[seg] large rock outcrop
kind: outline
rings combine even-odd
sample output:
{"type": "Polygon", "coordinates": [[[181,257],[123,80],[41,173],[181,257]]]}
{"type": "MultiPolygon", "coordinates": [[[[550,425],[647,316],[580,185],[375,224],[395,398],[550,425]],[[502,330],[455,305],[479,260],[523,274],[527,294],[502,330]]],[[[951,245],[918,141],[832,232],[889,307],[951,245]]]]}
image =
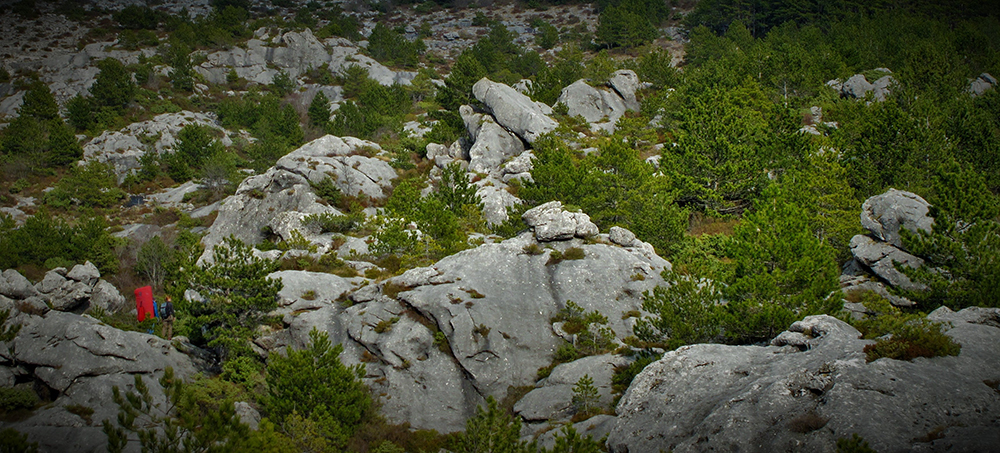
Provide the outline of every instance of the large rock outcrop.
{"type": "Polygon", "coordinates": [[[557,127],[557,123],[548,115],[552,110],[543,104],[536,103],[525,95],[504,84],[493,82],[484,77],[473,85],[473,94],[479,101],[483,102],[498,124],[509,130],[528,143],[532,143],[542,135],[553,130],[557,127]]]}
{"type": "Polygon", "coordinates": [[[225,130],[218,125],[214,115],[183,111],[176,113],[164,113],[146,121],[133,123],[117,131],[106,131],[83,146],[85,161],[95,161],[107,163],[113,166],[120,183],[128,173],[141,167],[140,159],[148,153],[152,152],[158,155],[174,151],[177,144],[177,135],[184,126],[189,125],[205,126],[222,132],[220,142],[227,147],[233,144],[225,130]]]}
{"type": "Polygon", "coordinates": [[[488,173],[499,168],[506,159],[519,155],[524,152],[524,145],[519,138],[499,125],[490,115],[474,112],[470,106],[461,106],[459,110],[473,144],[469,151],[469,170],[475,172],[488,173]]]}
{"type": "Polygon", "coordinates": [[[954,323],[946,333],[963,346],[959,355],[906,362],[884,358],[866,364],[863,348],[872,341],[859,339],[859,333],[850,325],[829,316],[812,316],[796,323],[768,346],[689,345],[670,352],[638,375],[617,407],[618,421],[607,442],[611,451],[636,453],[666,451],[834,451],[836,439],[859,434],[877,451],[990,451],[1000,444],[1000,394],[995,387],[1000,380],[1000,357],[995,352],[1000,345],[1000,309],[968,309],[956,314],[944,309],[932,313],[930,319],[954,323]]]}
{"type": "Polygon", "coordinates": [[[845,98],[863,99],[870,93],[875,101],[881,102],[885,100],[896,81],[889,70],[884,68],[880,68],[875,71],[887,74],[880,77],[873,82],[869,82],[864,74],[856,74],[842,82],[838,79],[828,81],[827,84],[845,98]]]}
{"type": "Polygon", "coordinates": [[[591,126],[592,130],[614,131],[617,120],[628,110],[639,111],[640,105],[635,92],[644,86],[634,71],[628,70],[617,70],[606,84],[606,89],[591,86],[583,79],[577,81],[562,90],[557,102],[567,106],[569,116],[582,116],[591,126]]]}
{"type": "Polygon", "coordinates": [[[268,172],[245,179],[234,194],[223,201],[218,217],[203,240],[206,247],[202,260],[211,256],[212,247],[231,235],[245,242],[255,244],[265,239],[265,228],[284,239],[292,239],[293,230],[313,241],[325,253],[331,245],[331,236],[313,236],[301,222],[306,215],[321,213],[340,213],[336,209],[322,202],[310,186],[329,177],[344,194],[383,198],[396,173],[386,162],[373,156],[383,152],[377,144],[351,137],[336,137],[328,135],[317,139],[284,156],[268,172]]]}
{"type": "Polygon", "coordinates": [[[885,285],[908,291],[922,291],[928,288],[921,283],[912,281],[898,266],[917,268],[923,266],[924,260],[907,252],[902,242],[901,230],[905,229],[912,233],[928,233],[932,230],[934,219],[928,216],[930,205],[918,195],[890,188],[886,193],[871,197],[863,203],[860,217],[861,225],[869,231],[870,235],[857,235],[851,239],[850,245],[853,258],[845,267],[840,280],[845,291],[873,291],[882,295],[898,306],[914,306],[912,301],[889,292],[885,285]]]}
{"type": "Polygon", "coordinates": [[[102,323],[88,316],[61,312],[52,310],[41,316],[17,311],[7,324],[18,323],[23,325],[14,339],[0,346],[0,371],[14,379],[5,385],[17,384],[46,393],[54,402],[34,411],[27,419],[3,424],[28,435],[29,441],[38,442],[42,451],[77,452],[102,451],[106,446],[106,438],[102,430],[102,420],[116,420],[119,408],[112,400],[112,388],[116,386],[126,393],[134,390],[134,380],[137,375],[146,382],[154,404],[165,404],[165,397],[157,382],[167,367],[172,368],[177,376],[186,378],[194,375],[200,369],[189,356],[178,351],[171,342],[143,333],[122,331],[102,323]],[[93,413],[85,417],[79,411],[80,406],[92,409],[93,413]]]}
{"type": "Polygon", "coordinates": [[[57,311],[82,313],[92,309],[98,309],[108,313],[122,311],[128,307],[126,300],[112,284],[100,278],[100,273],[95,265],[88,261],[83,264],[76,265],[70,270],[61,267],[53,269],[46,273],[43,279],[34,284],[14,269],[7,269],[0,277],[0,295],[9,299],[11,306],[18,307],[22,311],[43,315],[51,309],[57,311]]]}

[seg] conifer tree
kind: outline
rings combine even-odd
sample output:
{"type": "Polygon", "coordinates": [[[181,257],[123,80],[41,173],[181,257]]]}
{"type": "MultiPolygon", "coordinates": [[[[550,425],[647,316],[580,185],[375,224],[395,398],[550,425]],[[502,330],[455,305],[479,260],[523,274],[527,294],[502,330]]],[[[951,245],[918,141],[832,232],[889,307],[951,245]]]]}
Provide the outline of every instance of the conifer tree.
{"type": "Polygon", "coordinates": [[[251,353],[248,342],[271,310],[277,307],[277,294],[282,286],[281,280],[266,277],[279,266],[275,261],[255,257],[250,246],[231,236],[214,248],[210,264],[191,270],[188,276],[188,287],[196,291],[204,298],[205,302],[187,302],[178,304],[178,310],[191,317],[189,325],[193,334],[202,336],[208,346],[218,348],[223,359],[251,353]]]}
{"type": "Polygon", "coordinates": [[[328,127],[330,120],[330,102],[326,95],[321,91],[319,91],[310,103],[308,110],[308,115],[310,123],[313,126],[324,130],[328,127]]]}

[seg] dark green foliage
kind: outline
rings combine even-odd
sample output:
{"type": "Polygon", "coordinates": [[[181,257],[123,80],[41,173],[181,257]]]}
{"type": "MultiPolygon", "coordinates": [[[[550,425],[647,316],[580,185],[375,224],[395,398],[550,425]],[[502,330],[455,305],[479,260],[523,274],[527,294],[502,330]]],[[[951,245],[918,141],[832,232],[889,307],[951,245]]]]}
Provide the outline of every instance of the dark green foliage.
{"type": "Polygon", "coordinates": [[[190,47],[186,44],[178,40],[172,40],[167,57],[172,68],[169,76],[174,89],[190,92],[194,90],[194,73],[190,57],[191,51],[190,47]]]}
{"type": "Polygon", "coordinates": [[[180,160],[193,168],[199,168],[205,160],[222,149],[221,143],[214,139],[212,135],[215,130],[206,126],[189,124],[184,126],[179,132],[177,136],[177,143],[175,153],[180,156],[180,160]]]}
{"type": "Polygon", "coordinates": [[[295,87],[295,83],[287,72],[281,69],[273,78],[272,83],[270,87],[274,93],[276,93],[280,98],[286,96],[292,92],[295,87]]]}
{"type": "Polygon", "coordinates": [[[231,236],[214,248],[211,264],[190,270],[186,282],[188,287],[196,291],[205,298],[206,302],[178,302],[179,318],[189,317],[185,324],[191,333],[198,333],[209,347],[220,348],[223,359],[252,354],[248,342],[257,331],[257,327],[264,322],[267,313],[277,307],[277,294],[282,286],[281,280],[266,278],[268,274],[278,269],[278,264],[273,261],[257,258],[252,253],[252,248],[231,236]]]}
{"type": "Polygon", "coordinates": [[[911,360],[917,357],[931,357],[951,355],[958,355],[962,346],[943,333],[941,324],[929,321],[920,314],[908,314],[893,306],[887,300],[872,292],[865,292],[860,299],[870,314],[865,318],[851,323],[862,333],[864,339],[877,339],[876,343],[864,348],[868,362],[883,358],[902,360],[911,360]]]}
{"type": "Polygon", "coordinates": [[[23,434],[17,431],[13,428],[5,428],[0,433],[0,452],[7,453],[38,453],[38,442],[28,442],[27,434],[23,434]]]}
{"type": "Polygon", "coordinates": [[[339,5],[334,5],[334,7],[329,8],[322,13],[324,19],[329,21],[324,27],[316,31],[316,36],[321,39],[331,36],[339,36],[353,40],[357,40],[361,38],[359,31],[360,26],[357,20],[354,16],[345,15],[339,5]]]}
{"type": "Polygon", "coordinates": [[[67,117],[69,124],[79,130],[88,130],[95,126],[95,119],[93,115],[94,105],[92,98],[83,96],[78,94],[67,102],[67,117]]]}
{"type": "Polygon", "coordinates": [[[534,163],[533,180],[520,189],[519,196],[531,204],[538,204],[555,200],[581,207],[602,230],[617,225],[626,227],[661,251],[669,251],[682,236],[687,226],[687,212],[674,203],[675,193],[666,178],[654,177],[654,168],[640,159],[638,151],[618,138],[609,139],[601,144],[599,153],[578,159],[559,139],[551,137],[536,142],[534,152],[537,158],[534,163]]]}
{"type": "Polygon", "coordinates": [[[578,380],[573,387],[573,393],[572,402],[574,410],[578,414],[583,414],[581,418],[587,418],[599,411],[600,396],[592,378],[586,374],[578,380]]]}
{"type": "Polygon", "coordinates": [[[49,124],[48,151],[48,165],[58,167],[67,166],[77,161],[83,157],[83,149],[71,129],[60,120],[49,124]]]}
{"type": "Polygon", "coordinates": [[[927,177],[930,169],[949,153],[946,139],[937,131],[927,128],[923,121],[907,112],[904,107],[894,100],[869,104],[857,103],[854,120],[838,130],[834,137],[842,153],[843,164],[848,170],[848,179],[862,197],[875,196],[891,186],[903,190],[922,192],[929,184],[927,177]]]}
{"type": "Polygon", "coordinates": [[[351,69],[345,75],[344,90],[345,96],[356,96],[356,101],[346,101],[341,104],[330,126],[330,132],[339,136],[353,136],[365,139],[372,139],[389,134],[398,134],[402,127],[403,118],[412,108],[413,102],[405,88],[397,84],[387,87],[369,78],[366,70],[351,69]]]}
{"type": "Polygon", "coordinates": [[[38,404],[39,399],[36,393],[29,388],[10,388],[0,387],[0,411],[9,412],[24,409],[32,409],[38,404]]]}
{"type": "Polygon", "coordinates": [[[634,47],[650,41],[658,37],[658,32],[655,21],[659,18],[646,8],[646,4],[663,4],[663,2],[638,0],[622,0],[609,6],[601,11],[595,37],[598,42],[609,47],[634,47]]]}
{"type": "Polygon", "coordinates": [[[603,443],[593,439],[591,435],[582,436],[570,425],[568,424],[563,426],[554,438],[555,442],[551,450],[543,448],[539,450],[542,453],[598,453],[603,451],[603,443]]]}
{"type": "Polygon", "coordinates": [[[412,68],[416,67],[421,55],[426,49],[421,39],[413,42],[408,41],[400,31],[391,29],[379,22],[373,29],[369,37],[367,51],[372,57],[381,62],[393,66],[412,68]]]}
{"type": "Polygon", "coordinates": [[[308,114],[310,125],[325,130],[330,122],[330,101],[322,91],[319,91],[310,103],[308,110],[308,114]]]}
{"type": "Polygon", "coordinates": [[[797,132],[798,126],[790,112],[770,102],[761,87],[753,80],[747,80],[732,89],[711,88],[692,83],[672,96],[677,105],[673,120],[678,124],[677,146],[664,148],[661,168],[681,191],[681,202],[725,213],[742,211],[768,184],[766,169],[783,164],[790,156],[801,155],[805,150],[805,141],[797,132]]]}
{"type": "Polygon", "coordinates": [[[221,124],[228,129],[247,129],[260,140],[244,149],[251,160],[251,166],[258,171],[263,171],[270,167],[281,157],[300,145],[304,139],[304,133],[299,122],[299,117],[291,105],[282,103],[281,99],[272,94],[262,94],[252,92],[240,97],[229,97],[220,102],[216,110],[221,124]]]}
{"type": "Polygon", "coordinates": [[[59,219],[54,218],[43,208],[36,215],[29,217],[21,227],[16,227],[10,216],[0,216],[0,268],[14,268],[27,264],[41,266],[50,258],[61,258],[80,264],[90,259],[105,276],[112,273],[118,269],[118,261],[114,249],[119,242],[108,233],[106,221],[99,217],[81,218],[74,225],[70,225],[59,219]]]}
{"type": "Polygon", "coordinates": [[[152,9],[147,6],[142,6],[131,4],[112,15],[113,19],[118,22],[121,28],[133,30],[155,30],[163,18],[163,13],[152,9]]]}
{"type": "Polygon", "coordinates": [[[316,184],[310,180],[310,185],[317,196],[330,205],[336,206],[340,204],[343,196],[342,192],[340,190],[335,184],[331,177],[328,176],[316,184]]]}
{"type": "Polygon", "coordinates": [[[477,407],[475,416],[466,421],[466,431],[459,436],[451,450],[457,453],[524,453],[534,450],[533,447],[519,440],[520,436],[521,423],[519,417],[512,417],[499,407],[498,402],[490,395],[487,399],[486,410],[481,406],[477,407]]]}
{"type": "Polygon", "coordinates": [[[89,90],[97,106],[110,108],[120,112],[124,110],[134,99],[137,88],[126,68],[119,60],[112,58],[107,58],[96,64],[100,70],[93,85],[89,90]]]}
{"type": "Polygon", "coordinates": [[[535,43],[544,49],[552,49],[559,41],[559,32],[557,28],[544,20],[538,19],[532,22],[532,26],[537,29],[536,32],[535,43]]]}
{"type": "Polygon", "coordinates": [[[954,162],[939,168],[933,176],[934,195],[928,198],[932,204],[930,215],[935,219],[932,233],[922,232],[916,235],[904,233],[904,245],[913,253],[929,261],[922,269],[904,271],[912,278],[929,286],[929,292],[910,292],[907,296],[918,302],[922,309],[928,310],[944,305],[956,310],[970,306],[1000,307],[1000,224],[996,221],[999,209],[997,199],[987,188],[983,177],[974,171],[954,162]],[[944,273],[930,269],[944,269],[944,273]]]}
{"type": "Polygon", "coordinates": [[[18,110],[19,115],[24,115],[32,117],[42,121],[47,121],[59,118],[59,108],[47,84],[39,81],[34,81],[25,93],[22,103],[18,110]]]}
{"type": "Polygon", "coordinates": [[[257,431],[240,422],[240,417],[236,413],[234,404],[238,396],[235,389],[211,380],[201,380],[189,385],[174,375],[172,368],[167,367],[159,381],[166,398],[166,405],[153,405],[149,387],[140,375],[135,375],[134,392],[122,393],[116,385],[113,389],[113,399],[119,407],[117,420],[103,419],[103,431],[108,438],[107,451],[116,453],[124,451],[129,442],[137,439],[143,451],[173,452],[178,451],[264,451],[287,452],[292,451],[287,438],[275,432],[273,424],[263,419],[257,431]]]}
{"type": "Polygon", "coordinates": [[[124,191],[117,187],[117,178],[111,165],[96,161],[92,161],[85,165],[72,167],[69,174],[57,183],[55,189],[46,193],[44,199],[47,204],[57,207],[67,207],[71,205],[86,207],[111,207],[123,199],[126,195],[124,191]]]}
{"type": "Polygon", "coordinates": [[[658,47],[653,47],[640,55],[636,69],[637,74],[641,80],[650,82],[659,88],[667,88],[675,86],[680,78],[679,71],[670,65],[673,56],[667,51],[658,47]]]}
{"type": "Polygon", "coordinates": [[[664,278],[668,285],[655,287],[652,294],[646,294],[643,303],[643,309],[654,315],[640,319],[636,324],[635,333],[643,341],[661,343],[671,350],[683,345],[720,341],[721,327],[719,316],[722,294],[716,283],[710,280],[702,280],[674,274],[665,274],[664,278]]]}
{"type": "Polygon", "coordinates": [[[494,81],[508,84],[512,84],[523,78],[527,78],[544,69],[544,64],[536,53],[524,51],[513,42],[514,34],[498,21],[490,24],[490,32],[471,47],[465,49],[453,64],[451,73],[445,80],[445,86],[438,91],[437,102],[446,109],[455,110],[459,105],[472,103],[471,89],[474,83],[486,76],[494,81]]]}
{"type": "Polygon", "coordinates": [[[328,213],[322,214],[311,214],[304,217],[302,221],[303,225],[314,228],[320,232],[320,234],[329,232],[340,233],[346,233],[355,230],[360,226],[364,219],[363,214],[336,215],[328,213]]]}
{"type": "Polygon", "coordinates": [[[286,425],[292,415],[296,414],[316,424],[319,432],[333,447],[342,448],[358,427],[373,404],[368,390],[361,381],[365,374],[364,365],[344,366],[338,356],[344,351],[341,345],[332,346],[327,333],[313,329],[309,334],[310,342],[306,349],[296,351],[288,348],[285,355],[273,354],[268,361],[266,379],[268,391],[261,399],[261,406],[265,413],[279,425],[286,425]]]}

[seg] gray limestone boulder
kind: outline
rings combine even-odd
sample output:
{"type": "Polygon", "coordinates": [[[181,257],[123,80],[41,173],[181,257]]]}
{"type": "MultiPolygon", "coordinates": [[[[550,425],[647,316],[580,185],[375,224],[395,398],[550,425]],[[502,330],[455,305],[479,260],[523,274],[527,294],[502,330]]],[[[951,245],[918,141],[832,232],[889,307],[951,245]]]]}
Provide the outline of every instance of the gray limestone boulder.
{"type": "Polygon", "coordinates": [[[0,279],[0,294],[13,299],[25,299],[39,294],[32,283],[17,271],[13,269],[8,269],[3,271],[3,279],[0,279]]]}
{"type": "Polygon", "coordinates": [[[636,91],[644,87],[638,76],[634,71],[626,69],[615,71],[607,83],[624,101],[626,108],[630,110],[637,111],[641,108],[640,104],[636,97],[636,91]]]}
{"type": "Polygon", "coordinates": [[[587,84],[585,80],[581,79],[564,88],[561,92],[557,102],[567,106],[569,116],[581,116],[589,123],[607,122],[613,125],[623,115],[627,108],[625,101],[617,92],[595,88],[587,84]]]}
{"type": "Polygon", "coordinates": [[[903,227],[913,233],[920,231],[931,233],[934,220],[928,214],[930,205],[921,197],[910,192],[889,189],[886,193],[868,198],[863,204],[860,218],[862,226],[868,230],[877,238],[898,248],[903,248],[900,232],[903,227]]]}
{"type": "Polygon", "coordinates": [[[499,243],[488,243],[443,259],[432,267],[409,271],[387,283],[403,289],[397,295],[398,300],[432,322],[442,332],[463,372],[480,395],[504,396],[509,386],[534,385],[537,369],[550,363],[557,347],[564,342],[553,330],[550,319],[571,299],[586,311],[596,310],[606,315],[611,327],[620,338],[632,333],[622,318],[622,313],[640,308],[642,292],[663,283],[661,276],[665,261],[658,262],[624,248],[602,244],[585,244],[579,239],[551,244],[564,249],[574,245],[585,251],[582,259],[549,263],[550,253],[533,254],[525,250],[539,245],[529,233],[499,243]],[[640,280],[632,279],[638,272],[647,278],[640,280]]]}
{"type": "Polygon", "coordinates": [[[552,420],[568,420],[574,413],[572,405],[573,388],[580,379],[586,375],[593,379],[593,385],[598,389],[601,405],[608,405],[612,402],[611,385],[615,367],[627,365],[629,360],[621,356],[605,354],[586,357],[556,366],[548,377],[540,382],[537,387],[525,395],[514,407],[514,412],[529,422],[552,420]]]}
{"type": "Polygon", "coordinates": [[[103,324],[90,317],[50,310],[41,320],[24,327],[10,344],[11,352],[17,361],[31,366],[35,377],[54,389],[63,392],[75,384],[79,378],[83,377],[122,373],[151,373],[171,366],[180,377],[194,374],[195,370],[189,358],[172,347],[171,343],[156,336],[134,332],[125,332],[103,324]]]}
{"type": "Polygon", "coordinates": [[[90,286],[92,286],[96,284],[101,275],[97,267],[89,261],[87,261],[83,264],[75,265],[66,275],[67,278],[84,284],[90,286]]]}
{"type": "Polygon", "coordinates": [[[879,242],[866,235],[855,235],[850,242],[851,252],[855,259],[872,271],[878,277],[891,285],[901,289],[919,291],[927,289],[925,285],[912,281],[903,273],[896,268],[896,263],[912,268],[917,268],[923,265],[924,260],[883,242],[879,242]]]}
{"type": "Polygon", "coordinates": [[[545,242],[572,239],[574,237],[584,238],[596,235],[598,231],[597,227],[592,223],[587,215],[583,213],[573,213],[564,210],[561,202],[553,201],[538,206],[527,211],[522,214],[523,222],[533,229],[535,238],[541,242],[545,242]]]}
{"type": "Polygon", "coordinates": [[[288,171],[302,176],[316,184],[329,177],[343,193],[353,196],[362,195],[377,198],[385,198],[384,190],[390,187],[392,180],[396,178],[396,171],[384,161],[371,156],[382,154],[382,149],[376,143],[351,137],[338,137],[326,135],[308,143],[279,159],[275,165],[275,169],[288,171]]]}
{"type": "Polygon", "coordinates": [[[843,83],[841,90],[844,95],[855,98],[864,98],[866,94],[874,89],[873,85],[861,74],[855,74],[843,83]]]}
{"type": "Polygon", "coordinates": [[[415,428],[436,430],[440,432],[454,432],[464,429],[466,420],[475,414],[476,405],[483,405],[483,400],[466,378],[461,367],[448,353],[447,340],[436,338],[434,332],[427,326],[433,326],[433,321],[397,301],[384,297],[376,301],[348,308],[345,313],[350,337],[361,346],[360,360],[366,363],[367,381],[375,393],[385,395],[382,401],[382,412],[394,423],[408,423],[415,428]]]}
{"type": "Polygon", "coordinates": [[[235,194],[225,199],[215,221],[202,241],[206,249],[199,261],[211,259],[213,247],[231,235],[247,244],[256,244],[264,240],[264,228],[273,228],[271,224],[278,220],[277,213],[296,212],[303,216],[308,214],[329,212],[338,213],[335,209],[322,203],[314,193],[306,178],[296,173],[271,167],[266,173],[247,178],[240,185],[235,194]]]}
{"type": "Polygon", "coordinates": [[[469,170],[473,172],[488,173],[498,169],[504,160],[519,155],[524,152],[524,144],[520,139],[496,123],[491,116],[484,115],[477,115],[478,124],[473,125],[469,130],[474,139],[474,143],[469,150],[469,170]]]}
{"type": "Polygon", "coordinates": [[[483,206],[483,215],[489,225],[497,225],[505,222],[508,218],[507,209],[521,203],[522,201],[506,190],[507,185],[491,179],[485,179],[480,183],[476,183],[477,189],[476,193],[482,202],[483,206]],[[486,184],[486,182],[491,182],[491,184],[486,184]]]}
{"type": "Polygon", "coordinates": [[[864,348],[871,340],[861,340],[855,328],[825,314],[794,323],[789,332],[798,334],[799,342],[781,346],[733,346],[706,344],[686,346],[667,353],[637,376],[617,407],[618,420],[607,441],[611,452],[706,451],[832,451],[838,438],[860,435],[876,451],[982,451],[1000,443],[1000,394],[987,383],[1000,381],[1000,357],[994,353],[1000,344],[1000,329],[992,325],[961,322],[962,316],[951,316],[953,327],[945,333],[963,345],[960,355],[916,360],[909,362],[883,358],[866,364],[864,348]]]}
{"type": "Polygon", "coordinates": [[[102,279],[95,284],[92,291],[90,299],[90,308],[97,308],[107,313],[116,313],[130,308],[130,305],[125,298],[114,285],[102,279]]]}
{"type": "Polygon", "coordinates": [[[473,93],[478,100],[484,103],[498,124],[511,131],[528,143],[532,143],[543,134],[552,131],[557,127],[557,123],[547,115],[546,110],[521,93],[506,85],[483,78],[474,84],[473,93]]]}
{"type": "Polygon", "coordinates": [[[970,82],[968,91],[974,96],[980,96],[986,93],[986,91],[995,87],[998,83],[996,79],[988,73],[982,73],[975,79],[970,82]]]}

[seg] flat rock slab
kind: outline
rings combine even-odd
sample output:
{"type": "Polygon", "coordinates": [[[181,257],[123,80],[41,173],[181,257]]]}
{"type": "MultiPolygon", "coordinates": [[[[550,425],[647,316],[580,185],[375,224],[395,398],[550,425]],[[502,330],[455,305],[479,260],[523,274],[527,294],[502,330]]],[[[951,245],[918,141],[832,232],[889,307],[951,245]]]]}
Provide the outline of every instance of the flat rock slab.
{"type": "Polygon", "coordinates": [[[789,330],[809,339],[806,351],[790,346],[732,346],[709,344],[685,346],[670,352],[639,374],[617,407],[618,421],[607,442],[611,452],[706,451],[831,451],[837,439],[859,434],[877,451],[942,451],[949,447],[962,451],[980,451],[1000,444],[1000,392],[986,383],[1000,381],[1000,329],[991,325],[960,322],[964,315],[939,314],[954,320],[954,327],[946,333],[963,345],[958,357],[921,358],[910,362],[883,358],[866,364],[863,348],[872,341],[858,339],[858,332],[847,324],[826,315],[812,316],[794,324],[789,330]],[[921,439],[945,436],[928,445],[921,439]]]}

